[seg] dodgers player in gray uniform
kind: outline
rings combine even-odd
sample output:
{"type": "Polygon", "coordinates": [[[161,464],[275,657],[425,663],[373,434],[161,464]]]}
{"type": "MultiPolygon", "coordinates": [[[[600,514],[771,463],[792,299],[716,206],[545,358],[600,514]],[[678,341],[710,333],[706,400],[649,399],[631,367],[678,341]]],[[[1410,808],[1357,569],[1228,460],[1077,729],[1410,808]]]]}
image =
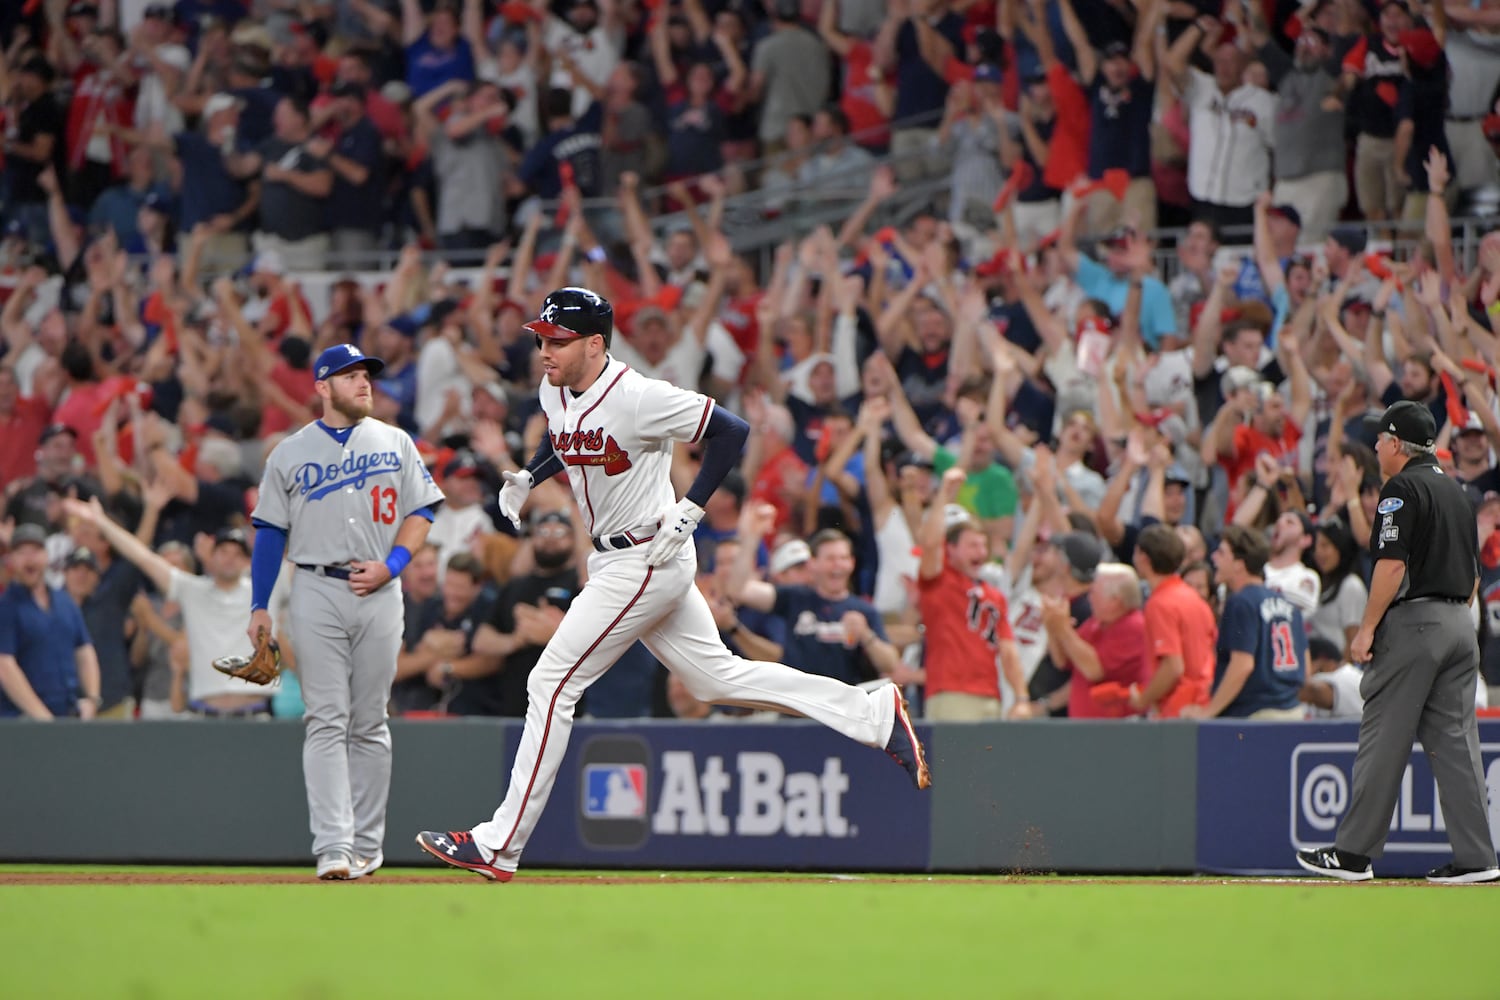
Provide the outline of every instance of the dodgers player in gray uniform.
{"type": "Polygon", "coordinates": [[[314,362],[315,388],[323,403],[323,417],[280,442],[268,458],[251,522],[257,527],[252,558],[252,608],[248,632],[253,643],[259,629],[272,629],[268,606],[284,555],[294,563],[290,626],[306,708],[303,767],[319,879],[356,879],[380,868],[391,770],[391,740],[385,713],[404,628],[402,595],[395,580],[425,540],[442,493],[433,482],[408,434],[393,426],[369,419],[373,403],[371,380],[385,365],[348,344],[329,347],[314,362]]]}
{"type": "Polygon", "coordinates": [[[591,290],[565,287],[548,295],[539,318],[526,326],[535,335],[546,375],[539,393],[551,432],[523,472],[507,473],[498,506],[516,522],[533,484],[565,473],[594,539],[587,586],[576,596],[528,679],[528,711],[506,796],[490,821],[462,831],[422,831],[417,844],[440,860],[498,881],[509,881],[551,791],[569,739],[575,706],[583,693],[638,638],[702,701],[778,710],[814,719],[867,746],[882,748],[904,767],[918,789],[930,785],[929,768],[898,687],[887,685],[868,691],[776,663],[750,661],[732,654],[723,643],[706,600],[695,586],[697,562],[691,539],[709,498],[740,458],[749,431],[745,422],[700,394],[639,374],[607,353],[613,330],[612,306],[591,290]],[[677,442],[703,442],[702,468],[683,499],[677,500],[669,478],[673,450],[677,442]]]}

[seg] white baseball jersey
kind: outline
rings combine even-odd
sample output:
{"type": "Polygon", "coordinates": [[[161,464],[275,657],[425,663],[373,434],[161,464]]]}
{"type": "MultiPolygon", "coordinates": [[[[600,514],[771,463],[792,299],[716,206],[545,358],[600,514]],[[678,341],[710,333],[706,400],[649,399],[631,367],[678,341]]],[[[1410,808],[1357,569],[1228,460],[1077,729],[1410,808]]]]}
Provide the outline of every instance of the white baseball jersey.
{"type": "Polygon", "coordinates": [[[1322,583],[1316,572],[1299,562],[1280,569],[1267,565],[1264,574],[1265,585],[1301,610],[1305,621],[1318,609],[1322,583]]]}
{"type": "Polygon", "coordinates": [[[553,448],[566,467],[568,478],[593,536],[601,537],[655,526],[659,513],[677,502],[671,483],[670,471],[674,442],[697,442],[706,429],[714,403],[708,396],[644,376],[610,356],[601,375],[580,395],[544,383],[539,392],[553,448]]]}
{"type": "Polygon", "coordinates": [[[340,565],[359,560],[385,560],[403,520],[411,513],[444,500],[409,435],[398,428],[367,418],[354,425],[347,434],[330,430],[319,422],[310,423],[278,444],[267,461],[253,518],[289,531],[287,556],[295,564],[340,565]]]}

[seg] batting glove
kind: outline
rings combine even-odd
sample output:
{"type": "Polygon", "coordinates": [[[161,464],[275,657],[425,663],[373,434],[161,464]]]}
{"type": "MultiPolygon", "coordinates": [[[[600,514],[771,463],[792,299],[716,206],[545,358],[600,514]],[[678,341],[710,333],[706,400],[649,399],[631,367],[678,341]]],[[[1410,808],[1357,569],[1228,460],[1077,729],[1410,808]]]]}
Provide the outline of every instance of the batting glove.
{"type": "Polygon", "coordinates": [[[519,533],[521,529],[520,513],[526,502],[533,484],[533,478],[530,472],[524,469],[519,472],[503,472],[505,483],[499,494],[498,501],[499,510],[513,525],[519,533]]]}
{"type": "Polygon", "coordinates": [[[691,539],[695,530],[705,513],[704,509],[685,498],[673,506],[663,510],[657,532],[646,552],[646,564],[651,567],[659,567],[674,558],[691,539]]]}

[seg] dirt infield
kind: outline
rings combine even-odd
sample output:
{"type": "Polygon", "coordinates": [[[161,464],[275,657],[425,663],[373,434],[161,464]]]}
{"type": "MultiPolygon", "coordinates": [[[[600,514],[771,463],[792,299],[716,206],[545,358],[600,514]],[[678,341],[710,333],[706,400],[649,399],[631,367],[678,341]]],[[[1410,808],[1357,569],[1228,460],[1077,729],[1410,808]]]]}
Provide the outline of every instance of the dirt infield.
{"type": "MultiPolygon", "coordinates": [[[[589,885],[704,884],[832,884],[847,883],[915,885],[954,884],[986,886],[1005,885],[1192,885],[1196,886],[1253,885],[1316,887],[1341,885],[1335,881],[1295,877],[1286,878],[1080,877],[1050,875],[938,876],[837,875],[819,876],[765,875],[761,874],[681,875],[654,873],[612,875],[522,875],[509,885],[589,885]]],[[[311,874],[248,870],[241,872],[119,871],[79,872],[0,872],[0,886],[168,885],[245,886],[323,884],[311,874]]],[[[414,875],[404,873],[390,877],[371,876],[352,881],[365,885],[430,885],[481,884],[487,880],[454,874],[414,875]]],[[[1364,884],[1378,886],[1427,886],[1422,880],[1380,879],[1364,884]]]]}

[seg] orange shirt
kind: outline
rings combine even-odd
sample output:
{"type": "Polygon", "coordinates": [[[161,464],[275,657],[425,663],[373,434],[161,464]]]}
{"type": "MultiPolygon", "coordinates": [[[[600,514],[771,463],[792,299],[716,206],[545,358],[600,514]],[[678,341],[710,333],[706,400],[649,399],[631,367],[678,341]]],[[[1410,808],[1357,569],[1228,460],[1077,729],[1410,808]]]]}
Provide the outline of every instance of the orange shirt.
{"type": "Polygon", "coordinates": [[[957,692],[999,699],[1000,695],[996,658],[999,641],[1012,639],[1006,598],[989,583],[971,578],[946,564],[936,577],[918,580],[920,614],[925,626],[926,695],[957,692]]]}
{"type": "Polygon", "coordinates": [[[1177,656],[1183,660],[1183,674],[1177,684],[1162,698],[1157,707],[1162,718],[1176,718],[1187,704],[1208,704],[1213,685],[1216,657],[1217,625],[1211,607],[1176,574],[1163,580],[1147,600],[1144,611],[1150,661],[1144,682],[1148,682],[1162,657],[1177,656]]]}

